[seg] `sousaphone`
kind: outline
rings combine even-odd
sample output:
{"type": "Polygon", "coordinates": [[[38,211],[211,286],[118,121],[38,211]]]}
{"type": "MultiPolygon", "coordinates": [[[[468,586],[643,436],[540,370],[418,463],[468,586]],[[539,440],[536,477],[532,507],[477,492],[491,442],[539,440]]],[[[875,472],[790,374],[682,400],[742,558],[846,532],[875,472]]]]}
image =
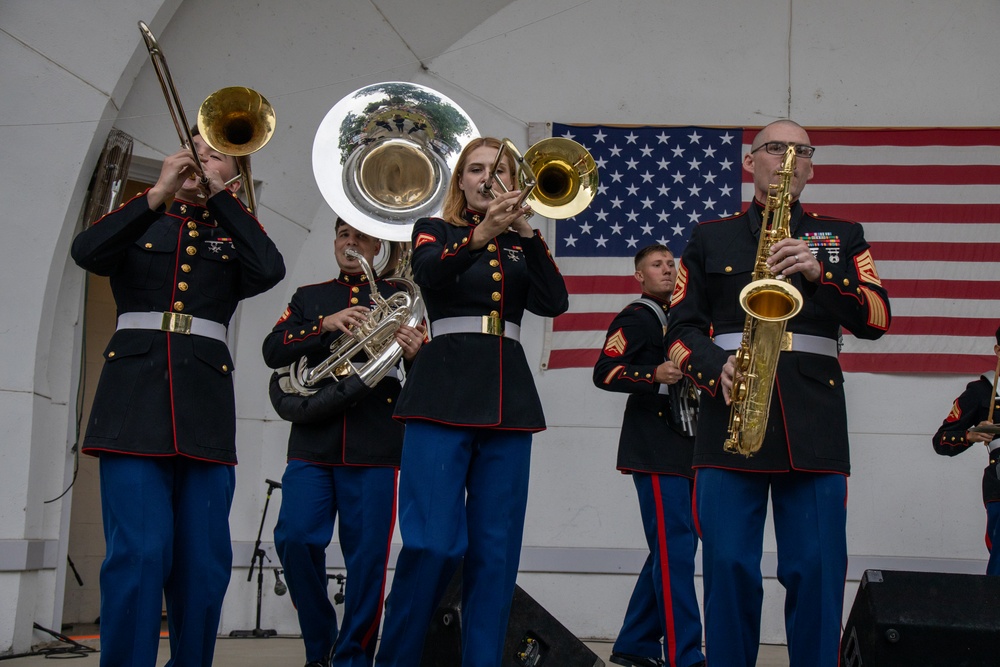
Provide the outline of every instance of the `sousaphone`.
{"type": "Polygon", "coordinates": [[[282,417],[291,421],[311,421],[346,400],[357,400],[356,392],[372,388],[398,363],[403,350],[392,338],[401,325],[415,326],[422,321],[424,309],[417,286],[407,278],[410,236],[416,219],[440,214],[451,174],[466,143],[479,134],[471,118],[449,98],[430,88],[407,82],[384,82],[363,87],[344,97],[328,112],[318,128],[313,145],[313,171],[320,192],[336,214],[362,233],[390,242],[380,273],[403,289],[386,300],[379,295],[374,280],[376,272],[361,261],[370,283],[374,308],[366,324],[334,341],[329,358],[310,368],[305,357],[285,369],[279,369],[272,379],[272,402],[282,417]]]}

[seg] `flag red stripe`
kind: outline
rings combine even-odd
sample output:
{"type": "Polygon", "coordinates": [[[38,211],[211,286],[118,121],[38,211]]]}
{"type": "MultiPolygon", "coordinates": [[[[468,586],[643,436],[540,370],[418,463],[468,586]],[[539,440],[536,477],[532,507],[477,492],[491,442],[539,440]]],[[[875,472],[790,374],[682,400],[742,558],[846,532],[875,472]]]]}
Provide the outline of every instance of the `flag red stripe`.
{"type": "Polygon", "coordinates": [[[904,316],[893,316],[888,333],[890,335],[941,336],[970,337],[985,337],[994,340],[998,322],[992,318],[939,318],[904,316]]]}
{"type": "MultiPolygon", "coordinates": [[[[923,373],[950,373],[962,375],[976,374],[995,366],[996,357],[992,356],[927,354],[927,355],[868,353],[850,354],[845,352],[839,359],[844,372],[884,372],[923,373]]],[[[577,367],[594,367],[599,356],[600,349],[565,349],[551,351],[548,366],[549,370],[577,367]]]]}
{"type": "Polygon", "coordinates": [[[900,354],[860,353],[858,354],[843,354],[840,358],[841,367],[846,372],[874,372],[891,372],[914,373],[951,373],[965,375],[979,373],[996,366],[996,356],[932,354],[900,354]]]}
{"type": "Polygon", "coordinates": [[[600,353],[600,349],[566,349],[562,350],[552,350],[549,355],[548,370],[557,369],[579,367],[593,367],[596,363],[600,353]]]}
{"type": "Polygon", "coordinates": [[[576,331],[606,331],[617,313],[595,312],[597,313],[567,313],[554,318],[552,324],[552,328],[554,332],[576,331]]]}
{"type": "MultiPolygon", "coordinates": [[[[939,280],[908,280],[884,279],[883,284],[889,292],[890,299],[903,298],[947,298],[953,300],[993,300],[1000,299],[1000,281],[939,280]]],[[[895,317],[892,324],[895,325],[895,317]]]]}
{"type": "Polygon", "coordinates": [[[922,261],[935,262],[946,261],[969,262],[995,262],[1000,256],[1000,243],[978,243],[912,242],[884,242],[872,241],[871,245],[873,254],[879,261],[897,260],[902,261],[922,261]]]}
{"type": "Polygon", "coordinates": [[[945,148],[956,146],[993,146],[1000,145],[1000,128],[877,128],[870,129],[864,128],[840,129],[809,129],[810,141],[818,147],[819,152],[824,145],[869,146],[941,146],[945,148]]]}
{"type": "MultiPolygon", "coordinates": [[[[971,300],[983,299],[992,300],[1000,298],[1000,281],[944,280],[920,280],[886,279],[882,281],[889,291],[890,298],[941,298],[971,300]]],[[[635,280],[630,276],[575,276],[568,275],[563,276],[570,294],[588,295],[599,294],[630,294],[638,298],[635,280]]],[[[875,244],[878,260],[889,260],[881,253],[881,248],[889,244],[875,244]]],[[[937,246],[944,244],[917,244],[937,246]]],[[[941,260],[941,256],[935,256],[934,260],[941,260]]]]}
{"type": "Polygon", "coordinates": [[[640,295],[637,282],[633,276],[593,275],[581,276],[563,275],[568,291],[572,294],[633,294],[637,299],[640,295]]]}
{"type": "Polygon", "coordinates": [[[1000,179],[1000,165],[830,165],[824,164],[816,167],[816,174],[811,184],[863,184],[942,185],[995,185],[1000,179]]]}

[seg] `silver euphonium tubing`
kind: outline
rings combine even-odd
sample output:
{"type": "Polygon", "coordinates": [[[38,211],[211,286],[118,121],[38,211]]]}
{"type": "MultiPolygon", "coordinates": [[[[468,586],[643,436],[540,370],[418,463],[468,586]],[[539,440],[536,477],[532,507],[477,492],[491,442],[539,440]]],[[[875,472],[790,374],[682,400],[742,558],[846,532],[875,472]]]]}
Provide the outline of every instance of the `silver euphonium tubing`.
{"type": "Polygon", "coordinates": [[[332,209],[352,227],[373,237],[388,241],[384,270],[374,270],[364,258],[350,248],[346,253],[358,259],[370,284],[373,308],[365,323],[349,334],[343,334],[332,343],[330,356],[310,369],[306,357],[288,367],[284,390],[306,397],[318,391],[317,385],[357,376],[368,387],[373,387],[399,363],[403,350],[393,337],[401,325],[415,326],[423,322],[424,308],[417,286],[409,278],[409,243],[413,225],[419,217],[439,215],[452,171],[465,144],[479,133],[470,117],[450,99],[429,88],[407,82],[386,82],[366,86],[344,97],[328,113],[318,128],[313,147],[313,170],[319,189],[332,209]],[[391,280],[403,290],[383,298],[376,289],[376,273],[391,280]]]}
{"type": "Polygon", "coordinates": [[[370,286],[373,309],[366,320],[348,334],[343,334],[331,345],[330,355],[323,361],[310,369],[306,356],[290,366],[288,380],[294,392],[304,396],[314,395],[318,383],[328,379],[339,380],[355,375],[369,388],[374,388],[395,366],[404,352],[394,337],[401,325],[416,326],[422,321],[424,313],[423,303],[416,285],[410,280],[394,277],[393,282],[404,289],[384,298],[378,292],[375,275],[368,261],[354,249],[347,249],[344,253],[360,262],[370,286]]]}

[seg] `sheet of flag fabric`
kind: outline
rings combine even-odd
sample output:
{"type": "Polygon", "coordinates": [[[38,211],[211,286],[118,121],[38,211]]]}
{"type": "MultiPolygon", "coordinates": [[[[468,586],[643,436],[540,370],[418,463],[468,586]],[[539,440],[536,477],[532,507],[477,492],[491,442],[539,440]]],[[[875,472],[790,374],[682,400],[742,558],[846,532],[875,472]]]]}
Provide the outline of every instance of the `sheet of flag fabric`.
{"type": "MultiPolygon", "coordinates": [[[[814,176],[801,197],[806,210],[862,223],[880,276],[889,293],[893,317],[888,333],[878,341],[858,340],[845,330],[841,364],[848,372],[977,374],[995,369],[994,334],[1000,322],[1000,128],[806,128],[815,147],[814,176]]],[[[652,243],[667,244],[679,259],[695,224],[741,212],[753,197],[752,178],[742,168],[742,160],[759,128],[569,125],[554,123],[551,135],[572,138],[591,150],[600,171],[600,189],[592,204],[582,214],[555,223],[556,236],[548,241],[570,288],[570,310],[547,325],[543,367],[550,369],[593,366],[613,315],[638,295],[632,259],[636,251],[652,243]]]]}

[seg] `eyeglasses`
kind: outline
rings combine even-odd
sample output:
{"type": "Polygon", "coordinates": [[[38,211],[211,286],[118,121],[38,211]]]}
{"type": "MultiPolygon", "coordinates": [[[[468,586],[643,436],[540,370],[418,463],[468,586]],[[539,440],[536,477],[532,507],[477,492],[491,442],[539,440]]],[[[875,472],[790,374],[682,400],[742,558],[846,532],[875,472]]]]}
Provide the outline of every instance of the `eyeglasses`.
{"type": "Polygon", "coordinates": [[[815,152],[815,147],[809,145],[788,143],[775,141],[765,143],[750,152],[751,154],[763,149],[769,154],[774,155],[783,155],[789,146],[794,146],[794,150],[796,157],[803,158],[812,158],[815,152]]]}

